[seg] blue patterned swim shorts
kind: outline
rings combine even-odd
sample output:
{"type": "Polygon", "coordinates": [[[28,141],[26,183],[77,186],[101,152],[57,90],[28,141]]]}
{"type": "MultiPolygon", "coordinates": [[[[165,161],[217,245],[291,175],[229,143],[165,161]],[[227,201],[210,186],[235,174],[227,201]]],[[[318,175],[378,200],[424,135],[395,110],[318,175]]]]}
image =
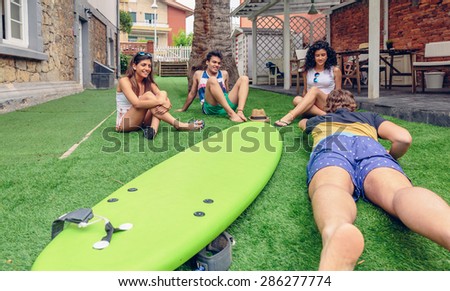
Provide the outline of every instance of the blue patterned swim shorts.
{"type": "Polygon", "coordinates": [[[353,195],[355,201],[361,197],[364,198],[364,181],[369,172],[377,168],[386,167],[394,169],[406,176],[399,164],[392,156],[388,154],[386,150],[382,145],[372,138],[364,136],[349,136],[340,134],[327,137],[318,144],[311,154],[310,160],[307,166],[307,183],[308,186],[316,172],[323,168],[330,166],[336,166],[345,169],[350,175],[355,188],[353,195]]]}

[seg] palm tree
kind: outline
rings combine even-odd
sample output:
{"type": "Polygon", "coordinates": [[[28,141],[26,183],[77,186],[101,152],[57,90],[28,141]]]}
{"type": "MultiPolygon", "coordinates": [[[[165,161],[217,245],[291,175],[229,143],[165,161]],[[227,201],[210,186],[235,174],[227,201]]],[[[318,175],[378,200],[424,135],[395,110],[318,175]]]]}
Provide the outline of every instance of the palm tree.
{"type": "Polygon", "coordinates": [[[206,55],[210,50],[217,50],[221,51],[224,57],[222,61],[222,69],[228,71],[230,76],[229,82],[231,87],[233,86],[239,76],[232,50],[232,45],[230,19],[230,1],[216,0],[196,0],[194,12],[194,33],[192,45],[192,51],[190,56],[188,77],[189,89],[192,84],[192,77],[195,71],[204,68],[206,55]]]}

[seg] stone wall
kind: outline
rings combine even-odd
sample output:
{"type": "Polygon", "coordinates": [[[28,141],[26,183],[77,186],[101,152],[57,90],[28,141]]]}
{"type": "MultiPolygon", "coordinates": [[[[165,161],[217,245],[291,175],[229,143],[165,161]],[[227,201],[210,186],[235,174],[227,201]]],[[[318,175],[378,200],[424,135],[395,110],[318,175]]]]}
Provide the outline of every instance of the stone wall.
{"type": "MultiPolygon", "coordinates": [[[[92,17],[90,23],[89,30],[90,40],[91,38],[90,45],[91,55],[93,60],[103,64],[107,64],[107,38],[106,25],[94,17],[92,17]]],[[[93,61],[92,64],[93,67],[93,61]]]]}
{"type": "Polygon", "coordinates": [[[74,74],[75,58],[74,53],[73,14],[73,0],[62,0],[58,1],[48,0],[41,0],[42,10],[42,35],[44,48],[44,52],[48,55],[48,61],[40,61],[22,58],[0,56],[0,84],[5,83],[42,82],[69,81],[74,81],[74,74]]]}
{"type": "MultiPolygon", "coordinates": [[[[425,43],[440,41],[450,41],[450,0],[419,0],[417,6],[412,5],[414,1],[408,0],[391,0],[389,4],[388,38],[393,40],[395,48],[417,48],[423,55],[425,43]]],[[[334,11],[330,17],[331,23],[331,44],[336,51],[357,49],[360,43],[368,42],[369,26],[369,7],[368,0],[363,0],[334,11]]],[[[448,70],[444,82],[444,86],[450,86],[450,73],[448,70]]],[[[381,13],[381,32],[383,29],[383,8],[382,1],[380,1],[381,13]]],[[[383,44],[383,39],[380,35],[380,44],[383,44]]]]}

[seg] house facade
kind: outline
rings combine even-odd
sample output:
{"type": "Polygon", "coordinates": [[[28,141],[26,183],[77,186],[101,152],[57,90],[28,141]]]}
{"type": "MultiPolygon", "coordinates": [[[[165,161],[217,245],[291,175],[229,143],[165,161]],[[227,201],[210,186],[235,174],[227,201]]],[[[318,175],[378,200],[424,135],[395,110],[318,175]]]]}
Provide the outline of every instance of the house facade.
{"type": "Polygon", "coordinates": [[[155,42],[155,30],[156,32],[157,46],[162,47],[173,46],[173,37],[178,34],[180,30],[186,31],[186,18],[193,15],[193,10],[173,0],[120,0],[120,10],[130,12],[133,23],[132,29],[129,34],[121,33],[120,40],[123,42],[155,42]]]}
{"type": "MultiPolygon", "coordinates": [[[[13,0],[0,0],[0,10],[2,17],[0,28],[2,35],[0,39],[0,112],[6,112],[83,91],[86,88],[98,88],[99,84],[94,77],[99,74],[106,74],[110,80],[116,77],[119,62],[118,53],[119,44],[118,39],[118,0],[103,1],[99,0],[25,0],[21,1],[13,0]]],[[[112,86],[109,81],[106,87],[112,86]]]]}

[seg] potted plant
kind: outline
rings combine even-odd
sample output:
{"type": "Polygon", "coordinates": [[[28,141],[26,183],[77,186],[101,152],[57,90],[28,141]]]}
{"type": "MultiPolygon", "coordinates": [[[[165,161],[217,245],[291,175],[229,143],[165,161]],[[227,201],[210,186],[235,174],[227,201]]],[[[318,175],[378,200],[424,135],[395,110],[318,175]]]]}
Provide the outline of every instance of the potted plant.
{"type": "Polygon", "coordinates": [[[392,49],[393,47],[393,40],[389,39],[387,40],[386,41],[386,48],[388,49],[392,49]]]}

